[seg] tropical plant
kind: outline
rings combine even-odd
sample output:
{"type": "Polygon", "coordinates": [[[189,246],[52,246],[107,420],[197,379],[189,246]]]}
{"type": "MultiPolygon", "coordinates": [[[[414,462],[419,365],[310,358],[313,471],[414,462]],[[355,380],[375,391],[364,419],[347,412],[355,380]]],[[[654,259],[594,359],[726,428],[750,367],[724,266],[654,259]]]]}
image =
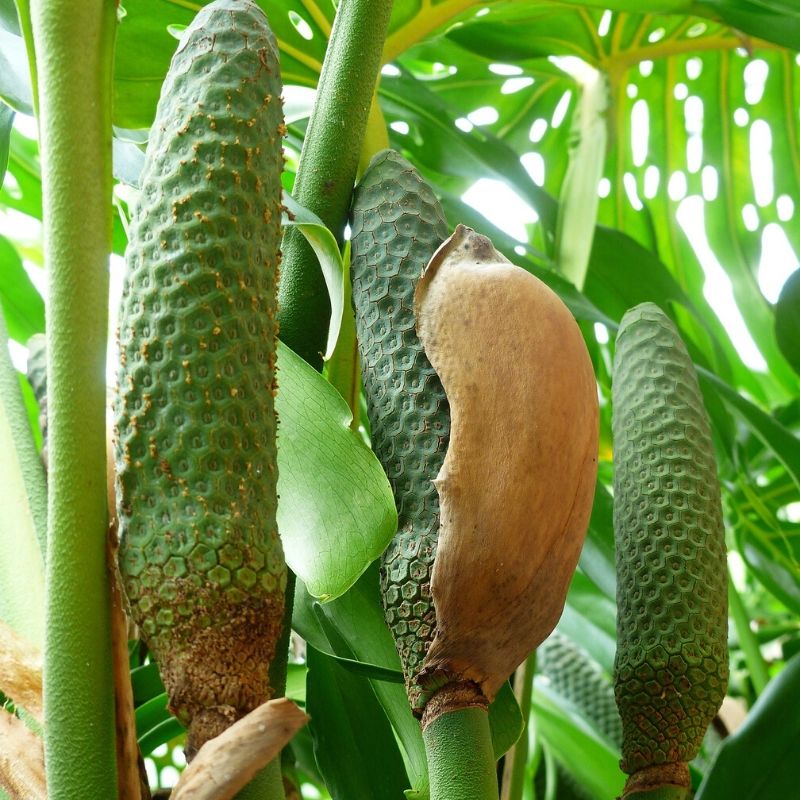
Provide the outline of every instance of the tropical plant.
{"type": "MultiPolygon", "coordinates": [[[[386,477],[371,452],[350,301],[346,216],[355,173],[387,144],[404,155],[433,188],[452,227],[459,221],[489,236],[499,252],[552,287],[577,319],[594,366],[600,403],[599,470],[589,531],[557,631],[570,648],[569,665],[586,664],[586,690],[546,648],[521,666],[488,710],[503,799],[619,796],[624,783],[616,721],[609,721],[608,692],[616,641],[611,378],[615,333],[625,311],[652,301],[672,318],[697,369],[716,452],[728,545],[730,681],[727,700],[690,769],[698,798],[783,798],[797,789],[800,724],[791,712],[800,699],[800,233],[800,11],[792,0],[394,0],[300,0],[261,0],[280,49],[286,120],[284,279],[304,291],[281,295],[278,522],[289,567],[297,575],[285,693],[311,717],[283,753],[283,769],[302,797],[343,800],[429,796],[428,769],[420,727],[409,709],[395,645],[383,619],[376,561],[395,531],[396,513],[386,477]]],[[[0,656],[0,691],[6,693],[0,783],[10,797],[44,797],[40,734],[44,731],[48,798],[107,798],[138,790],[138,776],[120,767],[133,752],[113,712],[130,674],[138,745],[154,790],[176,781],[184,730],[168,710],[159,673],[139,643],[112,648],[112,628],[122,623],[107,580],[105,384],[114,385],[115,356],[106,357],[110,282],[115,310],[131,210],[161,87],[180,35],[204,4],[185,0],[59,2],[0,0],[0,616],[4,651],[31,682],[19,685],[0,656]],[[40,410],[23,372],[29,337],[47,331],[47,475],[42,464],[40,410]],[[44,651],[45,706],[37,705],[38,660],[44,651]]]]}

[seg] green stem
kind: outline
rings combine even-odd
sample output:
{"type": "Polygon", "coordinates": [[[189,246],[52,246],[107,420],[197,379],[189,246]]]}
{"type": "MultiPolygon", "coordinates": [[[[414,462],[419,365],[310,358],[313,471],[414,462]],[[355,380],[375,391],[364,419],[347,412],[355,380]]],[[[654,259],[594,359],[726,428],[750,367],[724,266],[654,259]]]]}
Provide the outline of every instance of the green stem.
{"type": "Polygon", "coordinates": [[[285,800],[285,795],[280,761],[280,757],[277,757],[272,761],[252,779],[248,785],[235,795],[234,800],[285,800]]]}
{"type": "MultiPolygon", "coordinates": [[[[294,196],[300,204],[317,214],[341,243],[356,175],[372,97],[380,67],[382,50],[392,7],[392,0],[340,0],[318,85],[317,97],[303,144],[294,189],[294,196]]],[[[313,251],[300,232],[290,228],[285,235],[283,245],[284,258],[279,293],[281,339],[316,369],[321,370],[330,313],[330,304],[323,276],[313,251]]]]}
{"type": "Polygon", "coordinates": [[[728,576],[728,596],[730,613],[733,620],[740,646],[745,658],[756,695],[760,695],[766,687],[770,679],[766,663],[761,653],[758,639],[750,626],[749,616],[730,576],[728,576]]]}
{"type": "Polygon", "coordinates": [[[522,800],[527,773],[528,749],[529,743],[528,728],[531,718],[531,706],[533,683],[536,661],[536,652],[534,651],[517,671],[514,680],[514,691],[518,701],[522,717],[525,721],[525,727],[517,742],[507,755],[503,778],[503,784],[501,796],[502,800],[522,800]]]}
{"type": "Polygon", "coordinates": [[[50,279],[47,328],[48,391],[50,408],[48,538],[46,573],[46,637],[44,677],[46,775],[50,800],[73,800],[78,797],[111,799],[117,797],[108,569],[106,561],[107,504],[106,500],[105,361],[108,306],[108,262],[112,244],[111,107],[112,70],[117,4],[111,0],[86,0],[80,3],[34,0],[30,5],[39,74],[39,122],[46,265],[50,279]]]}
{"type": "Polygon", "coordinates": [[[423,735],[428,758],[430,785],[430,800],[499,800],[495,761],[492,744],[487,709],[475,707],[468,707],[440,714],[424,728],[423,735]]]}
{"type": "Polygon", "coordinates": [[[691,800],[692,796],[691,790],[680,786],[662,786],[649,791],[637,791],[623,796],[623,800],[691,800]]]}
{"type": "Polygon", "coordinates": [[[376,86],[376,90],[372,97],[364,139],[361,150],[358,172],[359,176],[365,171],[374,155],[380,151],[389,147],[389,138],[385,118],[381,109],[376,86]]]}

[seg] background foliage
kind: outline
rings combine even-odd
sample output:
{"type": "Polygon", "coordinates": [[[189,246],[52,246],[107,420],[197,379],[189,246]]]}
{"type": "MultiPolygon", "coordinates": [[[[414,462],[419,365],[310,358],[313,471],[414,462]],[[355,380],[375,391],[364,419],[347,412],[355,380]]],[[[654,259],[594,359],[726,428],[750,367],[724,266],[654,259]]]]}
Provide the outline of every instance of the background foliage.
{"type": "MultiPolygon", "coordinates": [[[[601,402],[601,465],[590,532],[559,628],[609,676],[615,651],[610,372],[615,327],[627,307],[650,299],[674,317],[697,365],[712,423],[724,500],[731,570],[731,697],[749,712],[747,725],[723,744],[717,760],[725,769],[708,770],[719,742],[712,735],[694,774],[703,799],[730,797],[730,786],[754,786],[748,798],[782,797],[799,773],[791,748],[800,744],[800,729],[775,709],[796,708],[799,698],[800,576],[800,294],[798,204],[800,197],[800,13],[792,0],[606,0],[599,2],[396,0],[378,95],[392,145],[417,164],[443,200],[451,225],[462,221],[490,235],[500,250],[558,290],[581,324],[595,366],[601,402]]],[[[286,367],[286,382],[299,397],[316,397],[287,429],[307,452],[324,453],[336,482],[297,488],[297,518],[349,537],[337,565],[315,562],[310,593],[299,583],[294,627],[309,645],[290,669],[289,695],[306,705],[314,721],[292,746],[307,796],[398,798],[408,786],[424,798],[428,781],[418,727],[407,708],[393,645],[382,620],[374,565],[345,593],[391,533],[384,486],[370,464],[353,467],[347,415],[322,379],[293,362],[286,367]],[[342,496],[373,510],[368,522],[341,511],[342,496]],[[342,595],[325,604],[313,597],[342,595]]],[[[45,270],[40,242],[41,184],[37,147],[30,122],[12,119],[33,112],[25,46],[12,0],[0,0],[0,203],[0,300],[18,365],[28,337],[44,329],[45,270]]],[[[120,10],[115,83],[115,254],[124,253],[128,212],[158,94],[179,33],[201,6],[186,0],[128,0],[120,10]]],[[[590,712],[568,701],[540,674],[531,708],[525,797],[554,795],[557,762],[579,777],[590,797],[610,798],[621,789],[617,746],[598,727],[590,712]]],[[[285,184],[289,191],[334,12],[328,0],[261,0],[280,44],[289,124],[285,184]]],[[[156,671],[131,650],[141,746],[165,769],[163,745],[181,736],[180,726],[168,716],[156,671]]],[[[519,712],[509,688],[492,708],[496,750],[504,753],[520,730],[519,712]]],[[[353,381],[354,366],[339,349],[328,369],[338,387],[353,381]]],[[[314,543],[298,541],[298,565],[314,551],[314,543]]],[[[296,476],[326,468],[297,461],[296,476]]],[[[30,417],[35,423],[32,395],[26,389],[30,417]]],[[[350,398],[357,424],[361,404],[350,398]]]]}

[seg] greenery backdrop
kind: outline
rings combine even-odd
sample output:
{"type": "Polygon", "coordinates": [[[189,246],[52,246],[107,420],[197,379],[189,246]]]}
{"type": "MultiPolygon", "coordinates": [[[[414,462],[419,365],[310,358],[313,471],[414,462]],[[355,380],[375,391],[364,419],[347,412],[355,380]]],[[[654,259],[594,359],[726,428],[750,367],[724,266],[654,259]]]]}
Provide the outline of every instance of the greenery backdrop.
{"type": "MultiPolygon", "coordinates": [[[[651,299],[674,317],[697,365],[712,423],[722,485],[731,568],[731,694],[750,714],[745,728],[725,744],[700,794],[703,800],[733,796],[776,799],[798,777],[799,722],[775,710],[797,708],[800,690],[797,652],[800,647],[800,295],[798,203],[800,195],[800,14],[793,0],[605,0],[598,2],[395,0],[378,97],[390,143],[420,168],[442,199],[451,225],[462,221],[491,236],[500,251],[556,288],[581,324],[597,373],[602,418],[600,475],[589,535],[559,629],[610,674],[615,649],[610,372],[615,328],[626,308],[651,299]],[[477,181],[500,181],[528,206],[523,233],[515,238],[462,199],[477,181]]],[[[280,429],[300,444],[282,467],[284,494],[293,493],[295,571],[312,586],[298,589],[295,627],[310,647],[290,670],[289,695],[306,704],[313,721],[292,746],[309,796],[397,798],[408,785],[425,796],[425,755],[398,679],[398,662],[377,599],[374,559],[392,528],[385,487],[370,462],[349,471],[338,468],[361,456],[341,399],[300,362],[282,361],[287,389],[315,397],[304,413],[280,429]],[[339,562],[315,560],[324,530],[346,542],[339,562]],[[330,468],[337,481],[305,486],[303,476],[330,468]],[[329,465],[303,462],[303,450],[328,453],[329,465]]],[[[12,0],[0,0],[0,228],[0,297],[10,339],[20,345],[44,328],[41,184],[37,144],[13,115],[33,113],[25,44],[12,0]]],[[[115,254],[125,252],[127,216],[158,94],[179,33],[202,5],[185,0],[128,0],[120,7],[114,85],[115,254]]],[[[541,766],[564,763],[598,799],[615,796],[622,784],[616,748],[582,709],[566,703],[546,680],[536,680],[530,715],[527,795],[541,766]]],[[[328,0],[261,0],[279,42],[286,86],[315,88],[335,8],[328,0]]],[[[132,656],[140,745],[164,769],[181,727],[167,715],[156,672],[132,656]]],[[[351,325],[346,308],[339,345],[324,373],[348,401],[362,436],[368,438],[354,386],[351,325]]],[[[288,87],[285,188],[290,192],[310,107],[309,93],[288,87]]],[[[510,688],[492,708],[497,751],[508,749],[520,727],[510,688]]],[[[43,587],[34,569],[24,584],[29,619],[41,608],[43,587]]],[[[5,541],[0,556],[20,566],[19,546],[5,541]]],[[[39,436],[32,392],[23,387],[34,432],[39,436]]],[[[3,505],[0,535],[9,536],[11,505],[3,505]]],[[[697,784],[708,770],[709,759],[697,763],[697,784]]]]}

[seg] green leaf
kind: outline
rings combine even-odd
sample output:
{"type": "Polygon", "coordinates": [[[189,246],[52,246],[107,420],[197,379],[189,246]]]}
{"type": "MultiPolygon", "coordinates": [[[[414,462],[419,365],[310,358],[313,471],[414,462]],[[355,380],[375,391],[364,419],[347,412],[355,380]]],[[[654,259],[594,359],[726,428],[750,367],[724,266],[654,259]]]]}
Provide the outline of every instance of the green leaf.
{"type": "MultiPolygon", "coordinates": [[[[377,665],[396,672],[400,671],[399,658],[390,632],[385,622],[379,593],[377,564],[373,564],[347,593],[331,602],[316,606],[301,582],[297,582],[294,606],[293,627],[307,641],[317,649],[333,653],[337,656],[377,665]],[[324,614],[328,623],[323,629],[317,612],[324,614]],[[326,630],[334,640],[329,640],[326,630]]],[[[403,685],[377,680],[367,681],[364,676],[358,675],[359,680],[372,687],[402,746],[405,756],[407,773],[418,798],[426,798],[428,793],[427,761],[418,721],[412,715],[403,685]]]]}
{"type": "Polygon", "coordinates": [[[150,663],[131,669],[131,679],[133,694],[134,705],[138,707],[159,696],[165,693],[165,689],[155,662],[150,663]]]}
{"type": "Polygon", "coordinates": [[[331,232],[317,216],[307,209],[299,205],[288,193],[284,192],[283,203],[287,210],[282,221],[283,226],[294,225],[301,231],[317,256],[328,290],[331,306],[331,316],[324,360],[330,360],[338,339],[343,319],[345,290],[344,281],[344,269],[341,255],[335,238],[331,232]]]}
{"type": "Polygon", "coordinates": [[[307,710],[311,718],[309,725],[314,739],[314,751],[319,769],[334,800],[351,800],[355,798],[374,798],[378,800],[403,800],[408,780],[396,742],[386,716],[370,686],[340,666],[337,662],[309,646],[308,651],[307,710]]]}
{"type": "Polygon", "coordinates": [[[596,800],[604,800],[621,795],[625,779],[619,768],[619,755],[597,731],[583,719],[577,709],[551,690],[544,681],[536,680],[533,693],[533,713],[536,729],[558,760],[578,779],[581,786],[596,800]]]}
{"type": "Polygon", "coordinates": [[[749,712],[743,725],[722,743],[714,763],[698,791],[697,800],[728,800],[735,797],[739,800],[778,800],[795,796],[800,779],[800,760],[796,757],[800,747],[800,715],[794,712],[800,705],[800,655],[795,655],[778,676],[772,680],[749,712]]]}
{"type": "Polygon", "coordinates": [[[788,279],[784,285],[775,308],[775,331],[778,345],[786,359],[800,376],[800,270],[796,270],[788,279]]]}
{"type": "Polygon", "coordinates": [[[13,109],[4,103],[0,102],[0,188],[2,188],[7,167],[10,144],[10,133],[13,125],[14,113],[13,109]]]}
{"type": "Polygon", "coordinates": [[[738,549],[751,571],[766,588],[789,609],[796,615],[800,615],[800,526],[783,523],[778,531],[763,531],[754,525],[738,526],[735,530],[738,549]]]}
{"type": "Polygon", "coordinates": [[[350,429],[351,413],[338,392],[307,364],[287,347],[278,343],[278,389],[276,407],[279,420],[278,439],[279,496],[278,525],[288,565],[304,583],[314,597],[327,601],[343,594],[384,550],[396,530],[397,516],[388,480],[373,453],[366,447],[358,434],[350,429]]]}
{"type": "Polygon", "coordinates": [[[0,28],[16,35],[20,35],[20,30],[16,7],[14,0],[0,0],[0,28]]]}
{"type": "Polygon", "coordinates": [[[31,88],[25,44],[21,37],[10,32],[0,24],[0,98],[15,110],[29,115],[33,113],[31,88]]]}
{"type": "Polygon", "coordinates": [[[45,313],[44,302],[28,276],[16,249],[6,237],[0,235],[0,274],[3,278],[0,282],[0,302],[4,313],[9,335],[18,342],[25,343],[33,334],[44,332],[45,322],[45,313]]]}
{"type": "Polygon", "coordinates": [[[0,451],[3,455],[0,459],[0,522],[0,618],[34,644],[41,648],[44,642],[44,556],[46,544],[46,515],[47,497],[43,465],[36,450],[20,389],[18,375],[11,362],[8,351],[8,339],[2,313],[0,309],[0,451]]]}
{"type": "Polygon", "coordinates": [[[494,757],[499,760],[517,741],[523,732],[524,724],[522,713],[510,683],[506,682],[502,686],[494,700],[489,707],[489,719],[494,757]]]}
{"type": "Polygon", "coordinates": [[[580,644],[609,675],[612,671],[616,644],[615,601],[602,593],[590,579],[580,571],[575,573],[568,592],[566,604],[558,628],[571,639],[580,644]]]}
{"type": "Polygon", "coordinates": [[[783,0],[702,0],[697,10],[712,17],[718,16],[733,27],[758,37],[795,50],[800,49],[800,16],[796,7],[783,0]]]}
{"type": "Polygon", "coordinates": [[[702,368],[698,368],[698,376],[703,389],[709,388],[716,392],[750,427],[762,442],[774,452],[794,481],[800,489],[800,442],[797,436],[721,380],[702,368]]]}

